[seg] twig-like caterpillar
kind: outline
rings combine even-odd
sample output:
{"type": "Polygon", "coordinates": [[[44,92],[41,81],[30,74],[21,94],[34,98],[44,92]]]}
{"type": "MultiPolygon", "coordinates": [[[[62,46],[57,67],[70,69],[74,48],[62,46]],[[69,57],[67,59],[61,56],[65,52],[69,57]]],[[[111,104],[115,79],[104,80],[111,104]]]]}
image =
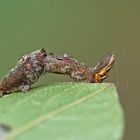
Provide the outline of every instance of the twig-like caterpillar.
{"type": "Polygon", "coordinates": [[[53,73],[69,75],[71,77],[76,81],[83,82],[95,83],[99,83],[103,81],[107,76],[107,72],[111,69],[115,60],[115,58],[114,54],[110,54],[105,57],[98,63],[96,67],[92,68],[88,67],[85,63],[80,63],[75,59],[65,54],[64,56],[58,56],[52,53],[47,52],[45,49],[41,49],[31,53],[29,55],[25,55],[21,57],[17,64],[3,79],[0,84],[0,96],[1,96],[5,93],[9,93],[17,91],[21,91],[25,92],[29,90],[32,84],[36,82],[39,78],[40,76],[45,74],[46,73],[53,73]]]}

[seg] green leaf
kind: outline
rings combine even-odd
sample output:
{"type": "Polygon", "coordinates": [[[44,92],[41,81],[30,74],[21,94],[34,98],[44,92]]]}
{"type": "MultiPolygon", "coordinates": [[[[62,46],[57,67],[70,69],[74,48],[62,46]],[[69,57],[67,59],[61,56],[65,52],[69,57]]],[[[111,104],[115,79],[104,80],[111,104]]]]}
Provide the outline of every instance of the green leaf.
{"type": "Polygon", "coordinates": [[[123,117],[123,113],[119,101],[115,86],[112,84],[99,84],[77,83],[59,83],[47,86],[43,86],[38,88],[34,88],[25,94],[15,93],[8,95],[3,96],[0,100],[0,124],[10,127],[12,130],[4,135],[6,140],[50,140],[118,140],[122,137],[124,124],[123,117]]]}

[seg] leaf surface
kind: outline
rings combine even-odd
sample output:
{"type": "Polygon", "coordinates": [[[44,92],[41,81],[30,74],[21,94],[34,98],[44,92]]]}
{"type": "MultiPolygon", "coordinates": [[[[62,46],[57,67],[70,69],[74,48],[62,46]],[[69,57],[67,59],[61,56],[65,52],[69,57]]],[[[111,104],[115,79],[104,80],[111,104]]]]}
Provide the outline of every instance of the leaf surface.
{"type": "Polygon", "coordinates": [[[38,140],[47,140],[45,139],[54,140],[103,140],[118,140],[122,137],[124,124],[123,117],[123,113],[119,101],[115,86],[112,84],[99,84],[77,83],[73,83],[70,82],[66,83],[59,83],[51,85],[35,88],[31,90],[26,94],[16,93],[4,96],[0,100],[0,126],[8,126],[12,130],[7,132],[3,137],[2,128],[0,128],[0,136],[7,140],[25,140],[29,139],[38,140]]]}

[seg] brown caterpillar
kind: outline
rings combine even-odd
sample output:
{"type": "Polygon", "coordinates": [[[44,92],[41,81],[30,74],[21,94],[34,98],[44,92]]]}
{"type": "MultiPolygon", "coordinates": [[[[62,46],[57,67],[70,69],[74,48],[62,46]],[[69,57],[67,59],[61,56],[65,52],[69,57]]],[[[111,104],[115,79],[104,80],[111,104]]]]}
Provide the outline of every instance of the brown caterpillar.
{"type": "Polygon", "coordinates": [[[29,90],[32,84],[36,82],[39,78],[40,76],[45,74],[46,73],[53,73],[69,75],[71,77],[76,81],[83,82],[95,83],[99,83],[103,81],[107,76],[108,75],[106,75],[113,65],[115,58],[114,54],[110,54],[105,57],[98,63],[96,67],[92,68],[88,67],[85,63],[80,63],[75,59],[65,54],[64,56],[58,56],[52,53],[47,52],[45,49],[41,49],[31,53],[27,55],[22,56],[20,60],[18,61],[16,66],[4,77],[0,84],[0,96],[1,96],[6,93],[9,93],[17,91],[21,91],[25,92],[29,90]]]}

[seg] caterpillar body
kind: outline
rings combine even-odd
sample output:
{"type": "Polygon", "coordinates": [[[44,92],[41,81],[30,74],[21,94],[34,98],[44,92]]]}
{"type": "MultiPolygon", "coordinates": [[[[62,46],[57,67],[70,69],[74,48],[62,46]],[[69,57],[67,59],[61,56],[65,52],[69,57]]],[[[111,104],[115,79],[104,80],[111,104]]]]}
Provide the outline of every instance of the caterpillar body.
{"type": "Polygon", "coordinates": [[[76,81],[81,82],[95,83],[99,83],[103,81],[107,76],[107,74],[113,65],[113,64],[115,60],[115,55],[113,54],[109,54],[99,61],[99,62],[95,67],[91,68],[85,64],[84,63],[80,63],[75,59],[72,57],[67,55],[59,56],[52,53],[48,52],[44,49],[40,49],[40,50],[35,51],[27,55],[22,56],[20,60],[19,60],[14,68],[4,77],[0,83],[0,96],[2,96],[6,93],[11,93],[16,91],[20,91],[24,92],[28,91],[31,87],[32,84],[36,82],[39,78],[41,76],[47,73],[51,73],[62,74],[68,75],[76,81]]]}

